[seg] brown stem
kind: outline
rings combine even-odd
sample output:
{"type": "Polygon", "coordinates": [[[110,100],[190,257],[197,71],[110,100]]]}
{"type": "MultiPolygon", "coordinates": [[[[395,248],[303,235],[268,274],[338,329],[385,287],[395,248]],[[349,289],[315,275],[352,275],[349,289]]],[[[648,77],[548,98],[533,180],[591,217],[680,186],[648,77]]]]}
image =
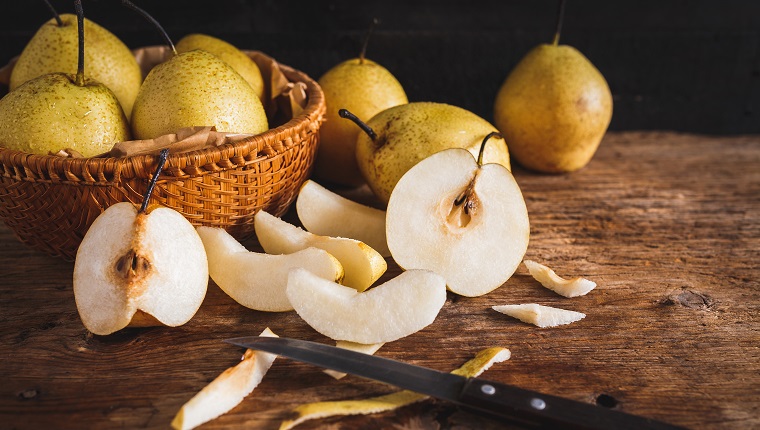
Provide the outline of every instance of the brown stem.
{"type": "Polygon", "coordinates": [[[153,24],[158,30],[164,39],[167,44],[171,49],[174,55],[178,55],[176,49],[171,39],[168,34],[162,26],[149,14],[144,10],[128,0],[122,0],[122,4],[135,11],[139,14],[144,18],[153,24]]]}
{"type": "Polygon", "coordinates": [[[555,29],[555,33],[553,41],[553,45],[556,46],[559,44],[560,35],[562,27],[564,16],[565,5],[566,1],[564,0],[559,0],[555,29]]]}
{"type": "Polygon", "coordinates": [[[362,64],[364,63],[367,47],[372,33],[375,27],[379,22],[378,18],[373,18],[369,28],[365,36],[362,47],[359,57],[359,63],[362,64]]]}
{"type": "Polygon", "coordinates": [[[58,13],[49,0],[43,0],[51,12],[53,16],[56,21],[58,27],[62,27],[64,25],[58,13]]]}
{"type": "Polygon", "coordinates": [[[160,152],[158,160],[158,164],[155,172],[152,178],[144,195],[144,197],[139,213],[144,213],[147,209],[149,201],[151,197],[157,181],[159,176],[162,171],[168,156],[169,150],[167,147],[160,152]]]}
{"type": "Polygon", "coordinates": [[[85,81],[84,78],[85,45],[84,36],[84,15],[81,0],[75,0],[74,4],[77,17],[78,29],[78,62],[75,85],[84,86],[85,81]]]}
{"type": "Polygon", "coordinates": [[[493,137],[495,137],[503,139],[503,137],[500,133],[496,132],[492,132],[485,136],[485,137],[482,142],[477,160],[478,165],[482,167],[483,158],[485,149],[487,141],[493,137]]]}
{"type": "Polygon", "coordinates": [[[352,121],[364,131],[370,138],[373,142],[377,140],[377,135],[374,130],[361,120],[355,115],[346,109],[340,109],[338,112],[339,116],[343,118],[348,119],[352,121]]]}

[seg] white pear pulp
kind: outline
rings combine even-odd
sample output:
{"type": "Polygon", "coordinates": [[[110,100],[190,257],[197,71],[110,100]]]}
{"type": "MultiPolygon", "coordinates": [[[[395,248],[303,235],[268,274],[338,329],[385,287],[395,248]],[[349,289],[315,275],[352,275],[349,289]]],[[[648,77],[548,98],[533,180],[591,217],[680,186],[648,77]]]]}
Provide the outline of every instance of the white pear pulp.
{"type": "Polygon", "coordinates": [[[498,288],[512,276],[526,252],[529,240],[529,222],[527,210],[520,188],[511,173],[501,165],[495,164],[478,165],[471,153],[462,149],[448,149],[437,153],[418,163],[401,178],[392,193],[388,204],[386,226],[388,245],[394,260],[404,269],[426,269],[441,274],[452,292],[465,296],[480,296],[498,288]],[[468,201],[456,206],[455,201],[465,194],[471,205],[466,214],[464,208],[468,201]]]}
{"type": "Polygon", "coordinates": [[[216,284],[227,294],[241,305],[258,311],[280,312],[294,310],[286,294],[287,278],[289,270],[296,267],[305,268],[320,277],[334,281],[342,279],[343,269],[338,260],[324,250],[313,248],[307,248],[292,254],[274,255],[249,251],[231,235],[221,228],[200,226],[196,229],[204,244],[208,258],[209,274],[216,284]]]}
{"type": "Polygon", "coordinates": [[[367,344],[391,342],[414,333],[431,324],[436,318],[446,299],[445,279],[431,271],[415,270],[403,272],[398,276],[365,292],[360,293],[353,289],[320,278],[305,269],[295,269],[290,272],[288,280],[287,293],[291,303],[301,318],[315,330],[332,339],[367,344]]]}
{"type": "Polygon", "coordinates": [[[95,334],[106,335],[126,327],[139,309],[168,326],[179,326],[190,320],[199,308],[205,296],[208,282],[208,264],[204,247],[194,227],[179,213],[169,208],[159,207],[147,213],[140,213],[132,203],[124,202],[113,205],[97,217],[87,232],[77,252],[73,277],[73,288],[78,311],[85,327],[95,334]],[[131,260],[123,258],[131,253],[139,257],[133,270],[123,266],[131,260]]]}

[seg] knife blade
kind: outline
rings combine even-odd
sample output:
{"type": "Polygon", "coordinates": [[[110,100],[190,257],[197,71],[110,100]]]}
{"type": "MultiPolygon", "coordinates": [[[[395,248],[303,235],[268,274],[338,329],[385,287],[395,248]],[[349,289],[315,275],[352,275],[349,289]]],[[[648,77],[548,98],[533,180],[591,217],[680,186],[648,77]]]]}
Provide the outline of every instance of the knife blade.
{"type": "Polygon", "coordinates": [[[496,418],[529,428],[617,429],[637,429],[669,430],[682,428],[659,421],[564,398],[541,393],[480,378],[468,378],[390,359],[366,354],[315,342],[286,338],[252,336],[228,339],[224,342],[251,349],[272,353],[302,362],[382,382],[456,404],[496,418]]]}

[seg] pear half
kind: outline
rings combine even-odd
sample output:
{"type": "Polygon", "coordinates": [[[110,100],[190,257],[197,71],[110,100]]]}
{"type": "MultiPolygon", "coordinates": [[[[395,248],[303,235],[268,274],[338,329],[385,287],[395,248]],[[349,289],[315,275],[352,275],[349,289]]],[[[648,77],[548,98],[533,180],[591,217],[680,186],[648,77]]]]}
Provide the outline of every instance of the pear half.
{"type": "Polygon", "coordinates": [[[267,253],[274,254],[290,254],[311,247],[322,249],[334,256],[342,265],[345,273],[343,284],[359,291],[363,291],[370,287],[387,269],[387,264],[384,258],[371,247],[364,243],[355,239],[316,235],[304,230],[262,210],[254,216],[254,227],[260,244],[267,253]]]}
{"type": "Polygon", "coordinates": [[[345,198],[333,192],[311,180],[307,180],[300,189],[296,203],[297,214],[301,222],[309,232],[320,235],[346,237],[362,241],[377,251],[384,257],[390,256],[385,235],[385,227],[386,211],[364,205],[345,198]]]}
{"type": "Polygon", "coordinates": [[[322,334],[335,340],[341,340],[365,344],[372,344],[390,342],[412,334],[431,324],[436,318],[446,299],[445,279],[431,271],[415,270],[403,272],[398,276],[363,293],[321,278],[304,269],[293,269],[288,276],[287,294],[291,303],[301,318],[314,329],[322,334]]]}
{"type": "Polygon", "coordinates": [[[428,269],[444,276],[450,291],[465,296],[480,296],[497,288],[509,279],[520,263],[527,249],[529,238],[529,222],[527,209],[520,188],[511,173],[503,166],[495,163],[480,165],[468,150],[453,148],[429,156],[409,170],[399,181],[391,195],[387,210],[387,234],[388,246],[395,261],[404,269],[428,269]]]}
{"type": "Polygon", "coordinates": [[[201,226],[196,229],[204,244],[208,258],[209,274],[216,284],[226,293],[241,305],[258,311],[280,312],[293,310],[285,292],[289,270],[298,267],[304,268],[323,278],[338,282],[343,279],[343,269],[338,260],[324,250],[313,248],[307,248],[292,254],[274,255],[249,251],[239,242],[222,228],[201,226]]]}
{"type": "Polygon", "coordinates": [[[199,308],[205,296],[208,282],[208,262],[203,244],[194,227],[179,213],[169,208],[159,207],[141,213],[132,203],[122,202],[111,206],[97,217],[85,235],[77,252],[73,276],[73,287],[77,309],[85,327],[97,336],[110,334],[141,320],[155,320],[162,325],[179,326],[190,320],[199,308]]]}

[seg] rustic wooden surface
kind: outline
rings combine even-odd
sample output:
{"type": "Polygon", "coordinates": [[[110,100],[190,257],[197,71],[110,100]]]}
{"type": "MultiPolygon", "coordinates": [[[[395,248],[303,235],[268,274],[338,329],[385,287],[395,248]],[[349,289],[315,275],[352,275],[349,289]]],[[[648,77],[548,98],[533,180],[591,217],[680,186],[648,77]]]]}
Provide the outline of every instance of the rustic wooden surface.
{"type": "MultiPolygon", "coordinates": [[[[568,300],[540,287],[522,267],[503,287],[479,299],[450,296],[435,323],[420,332],[384,346],[377,354],[444,370],[454,369],[485,347],[501,345],[512,349],[512,359],[492,367],[484,377],[694,428],[760,428],[760,136],[726,138],[676,134],[628,132],[608,135],[590,166],[571,175],[545,176],[515,168],[531,216],[532,238],[526,257],[546,263],[564,276],[581,275],[598,282],[598,288],[586,296],[568,300]],[[552,329],[539,329],[492,311],[491,305],[532,302],[586,312],[584,321],[552,329]]],[[[0,427],[12,429],[51,428],[166,428],[181,405],[241,356],[241,349],[220,342],[227,337],[257,334],[267,326],[279,335],[328,342],[304,323],[294,312],[274,314],[257,312],[240,307],[212,283],[198,315],[180,328],[128,329],[107,337],[89,335],[79,320],[72,291],[72,263],[48,257],[17,242],[4,225],[0,229],[0,427]]],[[[338,382],[313,367],[278,358],[260,386],[233,411],[208,424],[204,428],[275,428],[296,405],[317,400],[355,399],[391,392],[394,388],[350,376],[338,382]]],[[[498,428],[497,424],[432,400],[391,413],[304,423],[300,428],[498,428]]],[[[387,278],[400,272],[391,262],[387,278]]]]}

